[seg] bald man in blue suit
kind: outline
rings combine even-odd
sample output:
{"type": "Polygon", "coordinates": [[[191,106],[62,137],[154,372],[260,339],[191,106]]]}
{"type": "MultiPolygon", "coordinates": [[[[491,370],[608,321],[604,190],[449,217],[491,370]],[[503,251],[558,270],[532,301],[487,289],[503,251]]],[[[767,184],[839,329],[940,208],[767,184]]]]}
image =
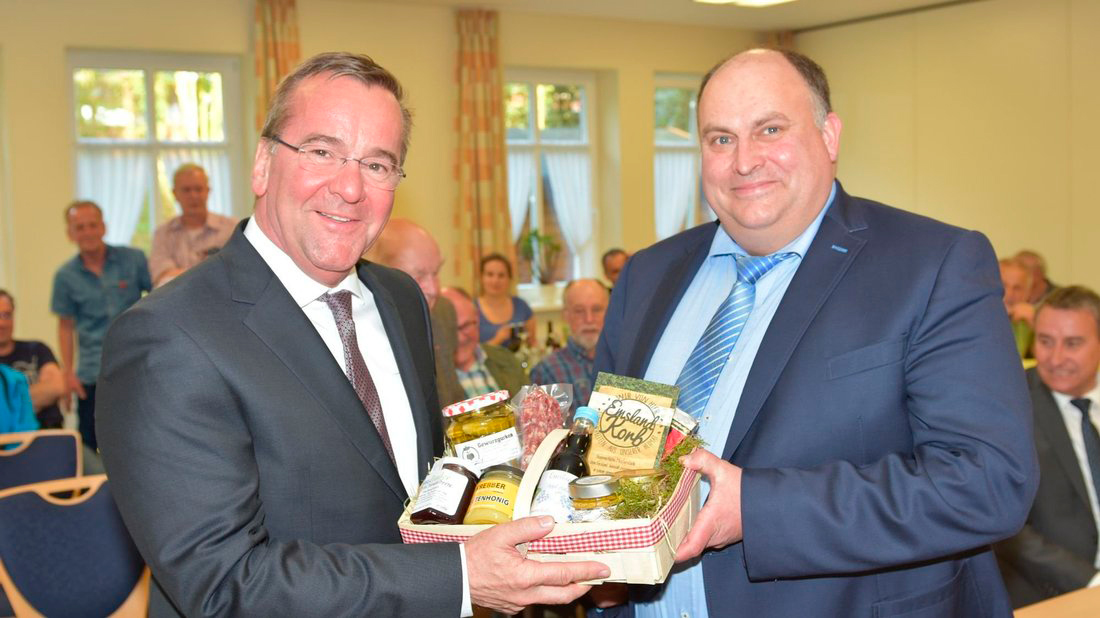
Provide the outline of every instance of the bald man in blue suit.
{"type": "Polygon", "coordinates": [[[752,50],[720,63],[704,80],[698,108],[704,192],[719,222],[696,227],[635,254],[623,271],[614,290],[596,360],[597,369],[683,385],[689,357],[737,278],[737,261],[772,255],[776,264],[756,280],[751,312],[698,414],[707,448],[688,457],[684,464],[703,473],[709,494],[694,526],[678,550],[679,563],[663,588],[631,591],[631,603],[605,610],[605,615],[790,617],[795,616],[1009,616],[1011,609],[989,545],[1020,529],[1038,484],[1027,391],[1002,303],[997,261],[985,236],[848,195],[834,178],[842,123],[831,110],[825,73],[811,60],[793,52],[752,50]]]}

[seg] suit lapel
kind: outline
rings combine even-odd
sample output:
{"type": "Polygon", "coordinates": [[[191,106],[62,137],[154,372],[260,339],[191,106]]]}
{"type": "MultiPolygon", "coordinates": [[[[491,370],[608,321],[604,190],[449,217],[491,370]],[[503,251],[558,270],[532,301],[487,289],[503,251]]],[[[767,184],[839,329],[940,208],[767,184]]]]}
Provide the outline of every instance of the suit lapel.
{"type": "Polygon", "coordinates": [[[810,324],[865,244],[865,239],[855,236],[853,232],[865,229],[866,225],[853,209],[849,198],[839,186],[831,205],[770,323],[749,372],[723,452],[723,459],[730,459],[751,427],[794,351],[810,324]]]}
{"type": "Polygon", "coordinates": [[[253,305],[242,321],[299,380],[301,384],[335,420],[343,429],[353,445],[402,501],[408,496],[377,432],[351,385],[312,324],[278,279],[240,231],[244,229],[243,221],[228,246],[219,253],[228,263],[235,301],[253,305]]]}
{"type": "Polygon", "coordinates": [[[653,300],[649,308],[643,312],[645,322],[644,327],[637,329],[636,342],[631,348],[624,375],[639,377],[643,376],[662,333],[691,282],[709,252],[717,224],[701,226],[706,232],[692,236],[698,242],[685,242],[681,253],[673,258],[661,279],[650,288],[648,284],[641,284],[648,289],[656,289],[662,292],[652,295],[653,300]]]}
{"type": "Polygon", "coordinates": [[[1044,385],[1036,372],[1033,370],[1028,372],[1029,385],[1038,397],[1033,397],[1034,421],[1039,433],[1049,442],[1053,455],[1080,499],[1090,510],[1088,495],[1080,465],[1066,427],[1064,419],[1050,390],[1044,385]]]}
{"type": "Polygon", "coordinates": [[[430,465],[434,452],[432,441],[432,428],[428,423],[433,420],[430,409],[428,414],[417,413],[418,410],[427,410],[428,406],[421,388],[422,384],[407,344],[410,339],[405,330],[405,323],[401,317],[403,312],[413,311],[424,312],[422,307],[398,309],[394,297],[378,280],[362,262],[358,270],[359,277],[372,292],[394,355],[410,405],[417,437],[417,456],[418,474],[422,475],[426,472],[425,463],[430,465]]]}

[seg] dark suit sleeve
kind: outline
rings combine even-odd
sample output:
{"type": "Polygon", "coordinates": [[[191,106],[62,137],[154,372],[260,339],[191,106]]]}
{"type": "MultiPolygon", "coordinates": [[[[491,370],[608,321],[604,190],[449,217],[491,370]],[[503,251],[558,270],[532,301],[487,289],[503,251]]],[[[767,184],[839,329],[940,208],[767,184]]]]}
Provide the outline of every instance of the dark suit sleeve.
{"type": "Polygon", "coordinates": [[[1055,596],[1086,587],[1097,572],[1093,565],[1065,547],[1051,541],[1031,525],[1025,525],[1021,531],[1015,536],[996,544],[994,548],[999,559],[1008,563],[1017,574],[1047,597],[1055,596]]]}
{"type": "MultiPolygon", "coordinates": [[[[994,253],[985,238],[976,232],[959,235],[944,253],[939,264],[912,265],[913,271],[935,268],[926,306],[916,308],[903,359],[904,395],[897,410],[898,422],[907,423],[912,437],[912,450],[888,454],[861,466],[841,459],[808,469],[781,468],[745,469],[741,485],[745,563],[752,581],[845,573],[936,559],[1008,537],[1022,526],[1034,496],[1038,478],[1027,393],[1003,308],[994,253]]],[[[823,401],[817,413],[858,413],[858,407],[876,399],[869,393],[853,393],[843,401],[823,401]]]]}
{"type": "MultiPolygon", "coordinates": [[[[180,611],[187,616],[346,616],[457,615],[462,595],[458,546],[453,544],[317,544],[303,540],[273,539],[265,525],[265,505],[259,496],[258,450],[271,449],[271,435],[255,438],[264,428],[249,426],[257,416],[243,414],[246,403],[227,377],[243,368],[219,365],[179,326],[144,302],[118,318],[107,337],[97,403],[97,427],[105,462],[124,521],[154,575],[180,611]]],[[[297,437],[285,434],[279,448],[291,448],[297,437]]],[[[303,439],[301,448],[312,447],[303,439]]]]}

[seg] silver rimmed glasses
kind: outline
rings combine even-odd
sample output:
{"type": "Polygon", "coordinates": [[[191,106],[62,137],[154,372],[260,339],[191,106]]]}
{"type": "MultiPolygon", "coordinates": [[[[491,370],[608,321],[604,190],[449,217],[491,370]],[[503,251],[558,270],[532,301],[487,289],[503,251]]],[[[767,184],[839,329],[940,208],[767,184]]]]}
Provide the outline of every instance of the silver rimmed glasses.
{"type": "Polygon", "coordinates": [[[357,162],[364,181],[373,187],[393,192],[406,174],[399,166],[383,158],[366,158],[342,157],[322,144],[305,144],[298,146],[289,143],[276,136],[271,136],[271,140],[297,152],[299,165],[304,170],[319,175],[327,176],[334,175],[348,162],[357,162]]]}

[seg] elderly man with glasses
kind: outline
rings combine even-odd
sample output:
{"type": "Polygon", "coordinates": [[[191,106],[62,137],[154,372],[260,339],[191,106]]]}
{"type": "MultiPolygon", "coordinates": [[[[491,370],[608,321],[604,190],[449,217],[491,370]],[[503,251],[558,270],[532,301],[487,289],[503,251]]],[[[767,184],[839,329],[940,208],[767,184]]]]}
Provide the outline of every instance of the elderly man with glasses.
{"type": "Polygon", "coordinates": [[[572,384],[574,388],[573,410],[580,404],[586,404],[591,394],[594,375],[594,362],[596,346],[603,328],[604,317],[609,301],[608,290],[596,279],[578,279],[569,283],[563,291],[563,316],[569,328],[569,337],[565,347],[554,351],[533,368],[530,373],[531,381],[536,384],[552,384],[563,383],[572,384]]]}

